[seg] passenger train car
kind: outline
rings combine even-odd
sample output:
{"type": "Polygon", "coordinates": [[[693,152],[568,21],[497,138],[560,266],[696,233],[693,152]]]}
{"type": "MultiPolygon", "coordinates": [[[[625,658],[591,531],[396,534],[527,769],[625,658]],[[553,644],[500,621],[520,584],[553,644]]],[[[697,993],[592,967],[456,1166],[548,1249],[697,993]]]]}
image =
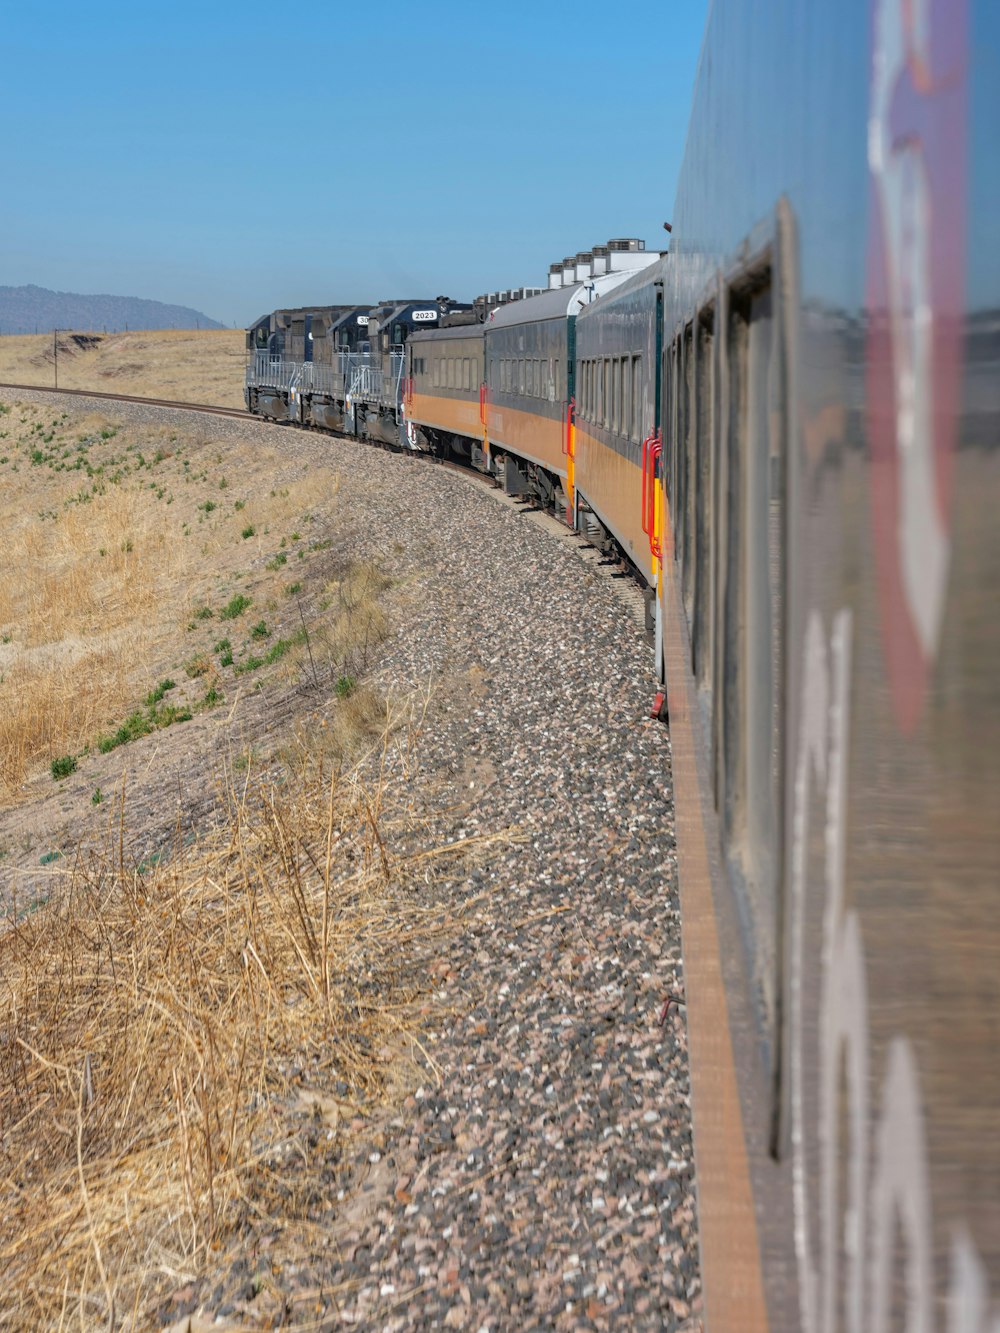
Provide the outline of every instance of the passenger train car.
{"type": "Polygon", "coordinates": [[[1000,698],[996,675],[1000,476],[1000,259],[990,231],[999,195],[1000,9],[986,0],[853,0],[838,6],[715,0],[708,22],[667,254],[609,275],[606,246],[551,266],[548,290],[511,302],[492,292],[467,315],[409,335],[395,419],[400,447],[463,459],[555,511],[628,564],[648,590],[658,675],[671,735],[706,1323],[709,1330],[805,1329],[808,1333],[998,1333],[1000,1321],[1000,698]]]}

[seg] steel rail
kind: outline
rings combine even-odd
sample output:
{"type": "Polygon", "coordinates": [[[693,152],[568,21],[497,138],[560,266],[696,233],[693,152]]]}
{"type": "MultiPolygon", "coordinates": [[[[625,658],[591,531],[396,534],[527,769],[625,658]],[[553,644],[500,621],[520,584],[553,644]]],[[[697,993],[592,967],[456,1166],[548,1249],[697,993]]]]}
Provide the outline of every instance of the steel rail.
{"type": "Polygon", "coordinates": [[[65,388],[43,385],[0,382],[0,389],[33,392],[100,399],[180,410],[194,411],[209,414],[261,421],[262,418],[244,409],[238,409],[209,404],[194,403],[86,389],[65,388]]]}

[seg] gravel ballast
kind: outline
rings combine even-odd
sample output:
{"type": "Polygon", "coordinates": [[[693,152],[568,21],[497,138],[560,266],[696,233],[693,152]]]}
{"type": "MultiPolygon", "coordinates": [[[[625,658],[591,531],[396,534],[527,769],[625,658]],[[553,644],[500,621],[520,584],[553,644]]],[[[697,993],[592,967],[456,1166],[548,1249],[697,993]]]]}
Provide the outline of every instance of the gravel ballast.
{"type": "MultiPolygon", "coordinates": [[[[375,683],[390,696],[433,691],[418,762],[442,805],[454,810],[452,838],[509,829],[503,850],[448,890],[457,904],[480,895],[469,926],[433,965],[447,1022],[427,1035],[427,1080],[397,1110],[374,1149],[359,1152],[353,1188],[332,1203],[332,1242],[281,1284],[318,1293],[321,1327],[525,1329],[542,1328],[699,1328],[701,1304],[684,1011],[665,997],[683,993],[668,731],[647,717],[656,682],[637,589],[601,565],[595,552],[557,525],[455,471],[359,444],[288,429],[178,412],[185,426],[322,460],[342,475],[337,527],[353,558],[373,557],[401,588],[375,683]]],[[[254,1323],[253,1304],[233,1305],[228,1291],[200,1293],[199,1305],[254,1323]]],[[[107,415],[162,422],[161,410],[100,402],[107,415]]],[[[305,1312],[289,1299],[293,1319],[305,1312]]]]}

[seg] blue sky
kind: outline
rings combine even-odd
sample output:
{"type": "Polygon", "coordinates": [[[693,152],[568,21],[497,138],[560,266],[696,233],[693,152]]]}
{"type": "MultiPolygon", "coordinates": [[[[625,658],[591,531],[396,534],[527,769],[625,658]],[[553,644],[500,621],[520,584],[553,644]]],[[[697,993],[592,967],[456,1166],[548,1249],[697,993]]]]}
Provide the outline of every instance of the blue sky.
{"type": "Polygon", "coordinates": [[[482,4],[445,0],[279,4],[224,0],[35,5],[12,0],[3,19],[6,129],[0,190],[0,283],[139,296],[194,306],[222,321],[242,325],[274,306],[444,294],[467,300],[486,289],[544,282],[549,262],[618,235],[640,235],[651,247],[664,245],[682,155],[708,0],[639,0],[621,9],[587,0],[570,5],[516,0],[482,4]]]}

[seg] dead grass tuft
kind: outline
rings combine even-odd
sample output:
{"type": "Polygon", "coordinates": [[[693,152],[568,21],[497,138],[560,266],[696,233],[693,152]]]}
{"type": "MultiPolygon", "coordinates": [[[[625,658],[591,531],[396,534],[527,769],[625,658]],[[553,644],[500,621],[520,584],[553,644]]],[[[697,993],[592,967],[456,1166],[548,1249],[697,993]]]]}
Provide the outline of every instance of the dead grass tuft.
{"type": "Polygon", "coordinates": [[[0,1326],[145,1326],[165,1292],[203,1271],[217,1251],[256,1220],[276,1215],[290,1226],[325,1194],[342,1152],[344,1098],[332,1095],[338,1079],[349,1087],[348,1101],[379,1099],[397,1073],[389,1056],[401,1047],[419,1050],[416,986],[407,978],[406,959],[455,923],[441,918],[413,887],[455,849],[404,855],[390,845],[391,789],[382,777],[366,783],[357,767],[341,775],[316,752],[284,786],[255,790],[251,773],[229,792],[226,826],[149,870],[128,864],[125,794],[119,793],[104,852],[76,866],[56,904],[22,920],[0,940],[0,1305],[0,1326]],[[312,1184],[301,1195],[289,1187],[281,1169],[289,1152],[313,1154],[312,1184]]]}

